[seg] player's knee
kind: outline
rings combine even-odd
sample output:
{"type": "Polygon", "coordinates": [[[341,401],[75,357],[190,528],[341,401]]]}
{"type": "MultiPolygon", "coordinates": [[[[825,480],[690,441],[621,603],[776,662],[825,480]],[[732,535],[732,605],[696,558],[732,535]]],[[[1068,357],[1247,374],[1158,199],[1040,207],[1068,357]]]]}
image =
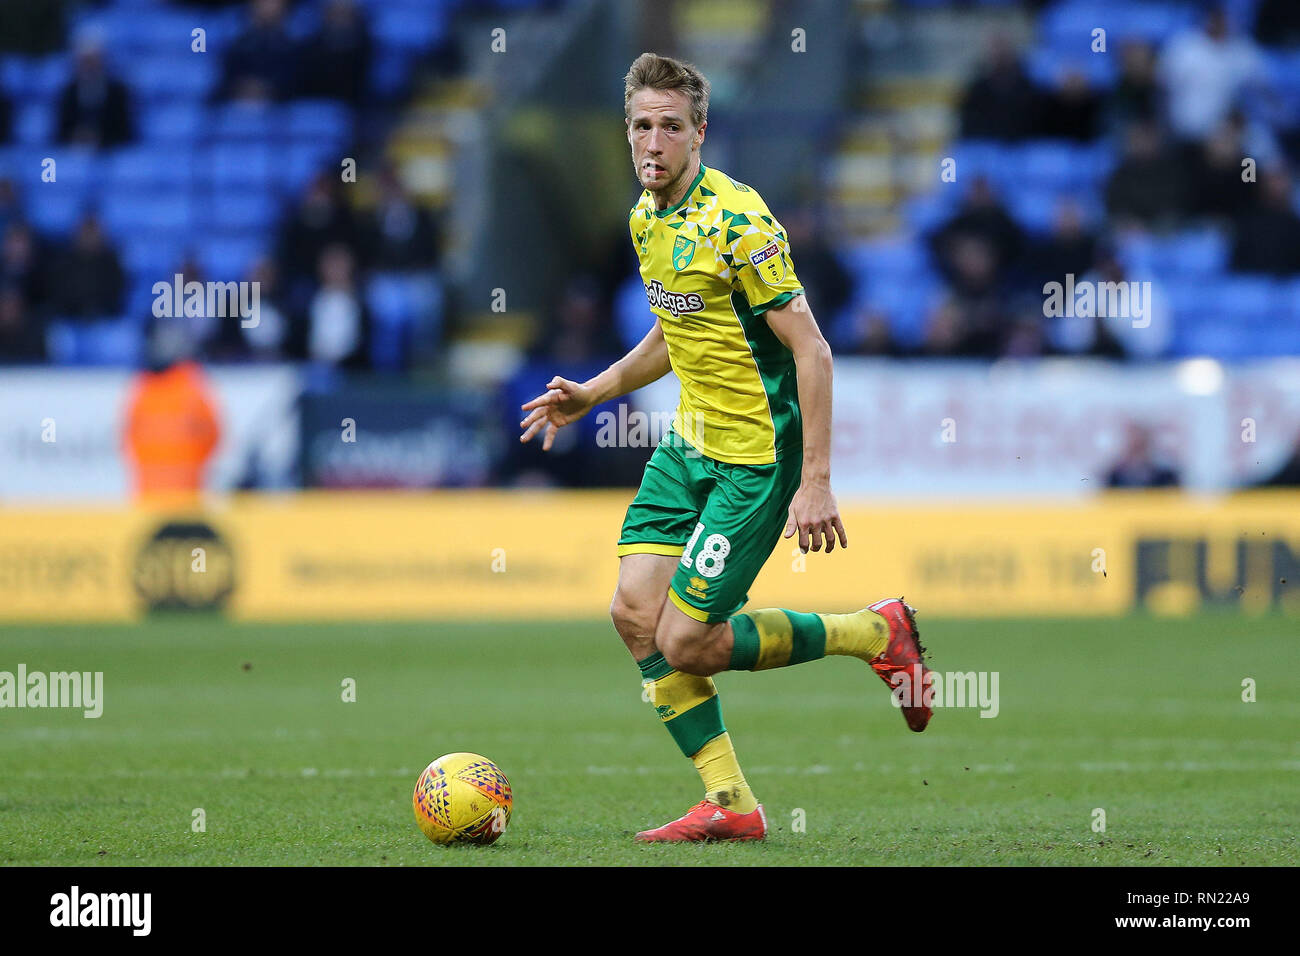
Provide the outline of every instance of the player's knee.
{"type": "Polygon", "coordinates": [[[623,638],[643,636],[653,636],[657,625],[657,611],[647,604],[630,599],[623,591],[619,590],[614,594],[610,607],[610,615],[616,629],[623,638]]]}
{"type": "Polygon", "coordinates": [[[708,672],[700,644],[688,635],[670,630],[662,630],[656,636],[656,643],[666,662],[675,669],[684,673],[706,676],[708,672]]]}

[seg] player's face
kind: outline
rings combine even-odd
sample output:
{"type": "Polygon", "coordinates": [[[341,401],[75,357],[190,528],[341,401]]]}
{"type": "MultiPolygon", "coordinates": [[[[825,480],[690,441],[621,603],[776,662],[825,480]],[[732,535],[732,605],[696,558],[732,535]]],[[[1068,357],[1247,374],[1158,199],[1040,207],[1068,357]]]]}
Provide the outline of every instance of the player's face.
{"type": "Polygon", "coordinates": [[[634,94],[630,103],[630,114],[627,131],[635,170],[643,187],[655,194],[669,195],[687,185],[686,179],[694,167],[694,159],[703,141],[707,122],[697,128],[692,125],[689,99],[681,92],[644,89],[634,94]]]}

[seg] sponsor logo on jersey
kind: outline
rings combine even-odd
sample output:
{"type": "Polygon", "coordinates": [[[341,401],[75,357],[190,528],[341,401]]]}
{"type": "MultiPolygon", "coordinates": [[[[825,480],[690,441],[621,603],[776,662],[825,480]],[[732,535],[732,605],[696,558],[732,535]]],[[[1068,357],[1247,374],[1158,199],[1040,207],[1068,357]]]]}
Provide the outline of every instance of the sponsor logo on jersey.
{"type": "Polygon", "coordinates": [[[680,271],[686,267],[692,261],[696,246],[696,242],[682,235],[678,235],[675,239],[672,256],[672,263],[675,270],[680,271]]]}
{"type": "Polygon", "coordinates": [[[785,262],[775,239],[754,253],[749,259],[757,274],[766,284],[774,286],[780,283],[785,277],[785,262]]]}
{"type": "Polygon", "coordinates": [[[644,286],[650,307],[663,309],[676,317],[686,313],[703,312],[706,306],[701,295],[697,293],[678,293],[664,287],[661,281],[656,279],[644,286]]]}

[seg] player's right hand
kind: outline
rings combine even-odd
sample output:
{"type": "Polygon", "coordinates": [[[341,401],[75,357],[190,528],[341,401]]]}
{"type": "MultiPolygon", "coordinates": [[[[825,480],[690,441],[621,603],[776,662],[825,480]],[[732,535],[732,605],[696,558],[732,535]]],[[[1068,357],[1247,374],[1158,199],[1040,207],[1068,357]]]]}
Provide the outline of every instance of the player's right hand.
{"type": "Polygon", "coordinates": [[[519,424],[525,430],[519,441],[526,442],[545,426],[546,432],[543,443],[543,451],[549,450],[553,443],[555,434],[559,428],[578,420],[594,405],[594,397],[589,387],[556,376],[547,384],[548,391],[520,407],[529,414],[519,424]]]}

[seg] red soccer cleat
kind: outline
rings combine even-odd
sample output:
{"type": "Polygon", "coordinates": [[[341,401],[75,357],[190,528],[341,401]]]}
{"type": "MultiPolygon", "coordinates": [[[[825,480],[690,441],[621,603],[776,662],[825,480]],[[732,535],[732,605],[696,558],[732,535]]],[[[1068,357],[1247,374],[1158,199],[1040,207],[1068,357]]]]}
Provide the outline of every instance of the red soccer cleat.
{"type": "Polygon", "coordinates": [[[868,607],[881,615],[889,622],[890,636],[884,651],[869,663],[901,703],[902,714],[909,728],[915,732],[923,731],[932,717],[932,709],[929,704],[930,670],[924,663],[924,651],[914,619],[915,610],[899,599],[884,599],[868,607]]]}
{"type": "Polygon", "coordinates": [[[721,807],[706,800],[696,805],[682,817],[656,829],[638,832],[635,838],[638,842],[707,842],[753,840],[763,840],[766,834],[766,823],[762,805],[746,815],[721,807]]]}

